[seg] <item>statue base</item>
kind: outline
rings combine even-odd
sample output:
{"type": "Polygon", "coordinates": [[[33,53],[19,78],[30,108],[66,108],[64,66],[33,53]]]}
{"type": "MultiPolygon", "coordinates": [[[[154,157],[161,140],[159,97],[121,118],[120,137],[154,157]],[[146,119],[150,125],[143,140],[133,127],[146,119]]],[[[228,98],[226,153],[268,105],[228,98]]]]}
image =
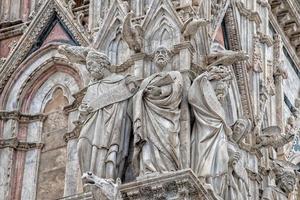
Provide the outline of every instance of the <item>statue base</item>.
{"type": "Polygon", "coordinates": [[[214,200],[218,200],[210,189],[209,192],[196,176],[191,169],[184,170],[162,174],[152,177],[153,176],[138,177],[137,181],[121,185],[119,189],[121,193],[123,200],[149,200],[147,199],[156,200],[214,200]]]}
{"type": "MultiPolygon", "coordinates": [[[[179,171],[169,173],[148,175],[143,177],[139,177],[136,181],[120,185],[119,190],[121,194],[123,200],[190,200],[218,200],[211,189],[200,181],[196,176],[191,169],[187,169],[179,171]]],[[[107,198],[103,193],[103,188],[102,190],[95,185],[84,185],[84,193],[78,194],[73,196],[65,197],[59,200],[119,200],[119,198],[111,199],[107,198]]]]}

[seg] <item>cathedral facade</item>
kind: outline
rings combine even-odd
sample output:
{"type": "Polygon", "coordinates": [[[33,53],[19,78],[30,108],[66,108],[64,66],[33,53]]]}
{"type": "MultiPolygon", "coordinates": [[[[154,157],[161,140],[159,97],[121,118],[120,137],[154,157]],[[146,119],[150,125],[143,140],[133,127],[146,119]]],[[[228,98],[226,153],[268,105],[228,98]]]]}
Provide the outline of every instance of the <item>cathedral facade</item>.
{"type": "Polygon", "coordinates": [[[300,3],[296,0],[107,0],[2,0],[0,7],[0,200],[64,200],[86,199],[105,200],[137,199],[196,200],[300,200],[299,178],[300,168],[300,3]]]}

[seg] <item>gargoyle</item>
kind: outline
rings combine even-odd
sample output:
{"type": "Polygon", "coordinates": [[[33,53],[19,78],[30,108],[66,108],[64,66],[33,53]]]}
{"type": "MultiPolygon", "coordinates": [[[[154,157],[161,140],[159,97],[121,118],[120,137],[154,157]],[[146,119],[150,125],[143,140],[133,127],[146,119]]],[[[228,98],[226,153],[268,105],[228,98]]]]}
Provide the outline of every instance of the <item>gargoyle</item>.
{"type": "Polygon", "coordinates": [[[271,146],[274,148],[278,148],[283,146],[289,142],[293,140],[294,134],[293,132],[288,132],[284,135],[281,134],[281,129],[277,126],[272,126],[262,130],[263,133],[257,137],[257,141],[255,147],[257,149],[271,146]]]}
{"type": "Polygon", "coordinates": [[[214,52],[208,56],[208,68],[210,68],[212,66],[222,65],[227,66],[231,65],[239,61],[244,61],[249,59],[249,57],[246,53],[242,51],[237,51],[226,50],[222,51],[214,52]]]}
{"type": "Polygon", "coordinates": [[[185,23],[182,29],[182,32],[185,39],[187,40],[189,39],[196,34],[198,30],[201,26],[205,26],[209,24],[209,20],[201,18],[199,19],[193,18],[189,18],[185,23]]]}
{"type": "Polygon", "coordinates": [[[86,64],[86,57],[88,53],[88,52],[92,50],[92,48],[85,47],[81,47],[68,45],[60,45],[58,48],[58,52],[63,55],[65,56],[70,60],[74,63],[86,64]]]}
{"type": "Polygon", "coordinates": [[[142,37],[143,31],[141,26],[139,25],[132,25],[131,21],[133,13],[131,12],[129,13],[128,13],[124,20],[123,26],[122,29],[122,36],[124,40],[128,45],[130,49],[136,52],[141,52],[142,47],[143,43],[142,37]]]}
{"type": "Polygon", "coordinates": [[[84,173],[82,177],[82,180],[85,185],[93,185],[100,189],[101,190],[101,194],[108,200],[122,200],[121,195],[119,190],[119,186],[121,183],[120,177],[119,179],[118,177],[115,184],[113,180],[100,178],[96,176],[91,172],[86,172],[88,173],[84,173]]]}

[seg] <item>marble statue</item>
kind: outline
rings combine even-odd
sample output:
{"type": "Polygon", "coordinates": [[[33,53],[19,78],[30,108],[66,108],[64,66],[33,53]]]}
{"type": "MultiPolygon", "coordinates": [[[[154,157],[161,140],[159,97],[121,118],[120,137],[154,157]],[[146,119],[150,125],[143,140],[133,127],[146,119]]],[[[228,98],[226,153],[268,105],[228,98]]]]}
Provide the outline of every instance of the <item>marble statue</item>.
{"type": "Polygon", "coordinates": [[[92,78],[85,95],[79,108],[80,118],[82,125],[77,148],[78,152],[81,173],[90,172],[101,178],[111,179],[114,180],[122,175],[125,158],[128,152],[129,140],[131,128],[131,103],[130,99],[134,94],[128,84],[130,77],[116,74],[111,72],[110,62],[107,56],[92,49],[86,49],[82,47],[79,49],[75,47],[62,46],[59,51],[74,62],[73,56],[79,58],[78,54],[82,55],[82,62],[86,62],[86,67],[92,78]]]}
{"type": "Polygon", "coordinates": [[[231,141],[228,141],[228,149],[229,159],[228,168],[229,168],[228,175],[228,185],[225,191],[223,198],[225,199],[246,200],[250,199],[251,194],[250,194],[248,182],[248,175],[245,166],[246,162],[245,158],[247,158],[246,152],[241,150],[240,146],[244,138],[250,133],[251,125],[250,120],[245,119],[241,118],[236,121],[232,128],[233,132],[231,141]]]}
{"type": "Polygon", "coordinates": [[[228,137],[231,137],[232,132],[229,126],[226,124],[224,111],[220,102],[219,102],[213,87],[210,81],[213,80],[227,80],[228,74],[222,72],[222,70],[211,70],[213,71],[203,73],[195,79],[189,90],[188,99],[193,113],[195,117],[195,121],[193,127],[191,139],[191,167],[200,179],[204,180],[207,184],[211,184],[217,195],[221,196],[226,187],[226,175],[228,171],[229,154],[228,153],[228,137]]]}
{"type": "Polygon", "coordinates": [[[296,177],[295,173],[293,169],[287,166],[283,166],[275,162],[274,165],[275,178],[276,186],[274,185],[270,185],[264,189],[263,195],[262,196],[262,200],[288,200],[288,198],[289,194],[293,191],[296,184],[296,177]]]}
{"type": "Polygon", "coordinates": [[[153,174],[179,170],[181,168],[179,147],[180,147],[179,139],[180,125],[180,106],[182,95],[182,89],[183,81],[180,72],[174,71],[162,72],[154,74],[147,78],[141,83],[140,90],[134,97],[133,101],[135,106],[133,114],[134,120],[134,154],[135,168],[139,176],[143,176],[153,174]]]}

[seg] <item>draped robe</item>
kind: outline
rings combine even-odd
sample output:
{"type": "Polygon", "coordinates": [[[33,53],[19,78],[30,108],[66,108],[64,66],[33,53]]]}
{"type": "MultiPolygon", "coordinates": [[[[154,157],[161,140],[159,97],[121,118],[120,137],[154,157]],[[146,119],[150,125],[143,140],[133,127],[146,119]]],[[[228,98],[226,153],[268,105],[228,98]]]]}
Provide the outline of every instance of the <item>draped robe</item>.
{"type": "Polygon", "coordinates": [[[188,100],[191,106],[195,119],[192,131],[191,142],[191,167],[198,177],[207,181],[207,183],[211,184],[216,193],[221,197],[226,187],[226,174],[228,171],[228,164],[229,158],[227,148],[227,134],[231,133],[231,129],[226,125],[224,111],[216,96],[215,92],[207,77],[207,73],[204,73],[197,77],[194,81],[188,92],[188,100]]]}
{"type": "Polygon", "coordinates": [[[89,171],[94,173],[97,177],[106,178],[106,174],[105,167],[108,162],[113,163],[116,174],[117,177],[121,177],[125,158],[128,152],[129,141],[131,126],[130,108],[132,108],[129,99],[133,94],[128,88],[126,84],[126,77],[120,75],[112,74],[112,75],[97,82],[90,84],[82,101],[94,109],[88,116],[87,116],[80,133],[78,151],[80,165],[82,173],[89,171]],[[118,156],[114,156],[113,152],[118,156]]]}
{"type": "Polygon", "coordinates": [[[180,127],[180,106],[182,95],[182,89],[183,81],[180,72],[172,71],[170,72],[163,72],[154,74],[143,81],[139,92],[134,96],[133,101],[135,106],[133,114],[134,120],[134,154],[135,168],[136,172],[139,172],[139,176],[141,176],[153,173],[160,173],[172,171],[175,171],[181,168],[180,155],[179,147],[180,147],[179,137],[180,127]],[[161,88],[161,94],[158,96],[146,95],[145,91],[148,86],[157,86],[161,88]],[[172,78],[172,83],[170,82],[164,84],[162,80],[167,79],[166,77],[172,78]]]}
{"type": "Polygon", "coordinates": [[[265,188],[262,196],[262,200],[288,200],[288,198],[286,194],[278,188],[275,186],[269,186],[265,188]]]}

